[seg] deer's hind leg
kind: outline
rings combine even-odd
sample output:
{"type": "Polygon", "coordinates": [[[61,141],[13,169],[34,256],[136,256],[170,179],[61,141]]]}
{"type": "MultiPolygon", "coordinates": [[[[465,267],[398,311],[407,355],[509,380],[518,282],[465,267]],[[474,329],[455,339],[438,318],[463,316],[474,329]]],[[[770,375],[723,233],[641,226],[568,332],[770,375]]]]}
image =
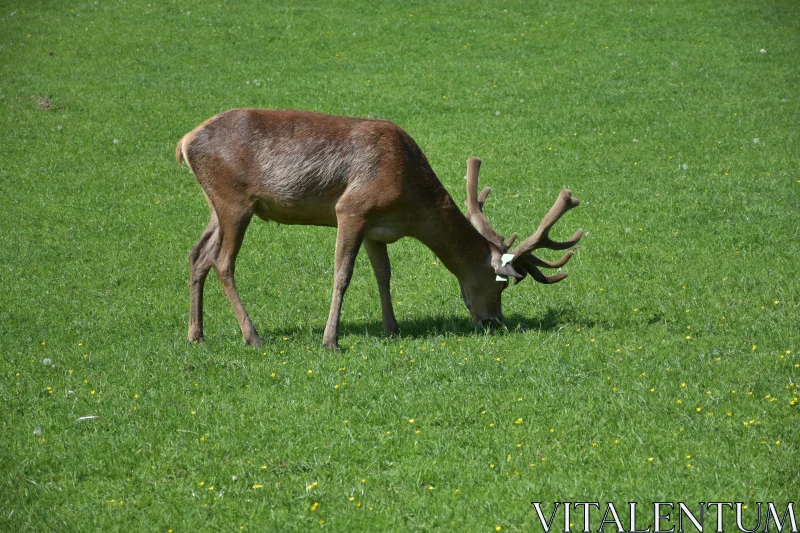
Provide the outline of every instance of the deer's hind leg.
{"type": "Polygon", "coordinates": [[[252,217],[252,212],[245,209],[231,208],[227,206],[219,212],[209,202],[211,209],[211,218],[205,231],[189,255],[190,265],[190,312],[188,338],[190,342],[203,342],[203,296],[205,280],[210,269],[214,268],[224,291],[233,309],[242,332],[244,342],[254,347],[261,346],[261,340],[239,297],[234,281],[235,261],[242,244],[247,227],[252,217]]]}
{"type": "Polygon", "coordinates": [[[215,251],[219,240],[219,228],[216,213],[212,208],[211,218],[203,234],[189,254],[190,272],[190,310],[188,336],[188,342],[204,342],[203,327],[203,298],[204,286],[207,275],[213,264],[215,251]]]}
{"type": "Polygon", "coordinates": [[[219,240],[214,267],[223,289],[234,311],[242,333],[244,342],[249,345],[255,347],[261,346],[262,342],[249,316],[242,303],[234,282],[235,262],[243,241],[245,233],[253,214],[252,210],[238,209],[230,209],[225,212],[218,212],[219,226],[219,240]]]}

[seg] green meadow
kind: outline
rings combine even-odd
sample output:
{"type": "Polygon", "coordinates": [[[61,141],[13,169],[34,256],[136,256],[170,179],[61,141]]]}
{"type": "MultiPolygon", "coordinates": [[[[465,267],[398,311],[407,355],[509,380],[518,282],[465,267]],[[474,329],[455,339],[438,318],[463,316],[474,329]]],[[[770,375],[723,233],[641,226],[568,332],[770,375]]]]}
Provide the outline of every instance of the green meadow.
{"type": "MultiPolygon", "coordinates": [[[[627,502],[640,502],[640,528],[652,524],[652,502],[743,502],[745,526],[753,527],[758,502],[796,503],[800,494],[800,276],[800,4],[791,0],[550,2],[544,1],[253,2],[224,0],[0,0],[0,531],[158,531],[543,531],[531,501],[545,502],[614,502],[627,525],[627,502]],[[545,286],[528,279],[504,291],[505,326],[494,332],[473,329],[455,279],[421,243],[406,238],[390,246],[392,293],[401,335],[388,340],[382,333],[378,290],[365,253],[360,253],[343,310],[339,353],[320,348],[332,291],[335,229],[251,222],[237,264],[237,287],[265,344],[259,350],[245,347],[233,313],[214,274],[206,281],[205,344],[187,344],[189,254],[210,216],[199,185],[173,158],[177,139],[215,113],[237,107],[296,109],[393,120],[415,139],[457,204],[464,205],[466,158],[482,158],[481,185],[494,187],[484,211],[499,233],[530,235],[564,186],[583,202],[558,222],[552,237],[564,240],[580,226],[587,231],[560,284],[545,286]]],[[[583,531],[583,514],[575,509],[572,531],[583,531]]],[[[725,530],[738,530],[728,509],[725,530]]],[[[594,531],[603,516],[591,514],[594,531]]]]}

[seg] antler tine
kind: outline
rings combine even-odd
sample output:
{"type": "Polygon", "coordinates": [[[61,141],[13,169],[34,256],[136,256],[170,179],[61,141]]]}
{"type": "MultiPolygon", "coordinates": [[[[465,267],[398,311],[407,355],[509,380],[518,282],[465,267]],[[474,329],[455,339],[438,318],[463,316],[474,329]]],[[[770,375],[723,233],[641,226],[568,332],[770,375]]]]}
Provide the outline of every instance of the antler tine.
{"type": "Polygon", "coordinates": [[[493,229],[482,211],[485,201],[492,189],[489,187],[484,188],[478,196],[477,192],[478,180],[478,175],[481,164],[481,160],[475,157],[467,159],[467,198],[466,202],[467,208],[467,217],[478,231],[488,240],[494,244],[504,253],[507,249],[504,242],[504,238],[493,229]]]}
{"type": "Polygon", "coordinates": [[[570,259],[574,252],[570,251],[560,260],[556,262],[551,262],[543,260],[531,254],[526,254],[522,256],[514,263],[514,267],[518,273],[522,274],[522,278],[512,280],[513,285],[519,282],[524,278],[526,274],[530,274],[538,283],[549,284],[556,283],[567,277],[567,272],[558,273],[550,276],[544,275],[538,267],[555,268],[561,267],[570,259]]]}
{"type": "Polygon", "coordinates": [[[534,262],[535,266],[547,268],[559,268],[565,265],[569,260],[575,252],[570,249],[559,261],[547,261],[540,258],[531,254],[530,253],[528,257],[534,262]]]}
{"type": "Polygon", "coordinates": [[[477,206],[477,190],[478,174],[482,161],[478,158],[471,157],[467,161],[467,174],[465,178],[467,181],[467,198],[466,202],[468,210],[473,204],[477,206]]]}
{"type": "MultiPolygon", "coordinates": [[[[488,196],[491,192],[493,188],[486,186],[481,192],[478,196],[477,201],[478,206],[482,213],[485,202],[488,196]]],[[[475,185],[477,188],[477,183],[475,185]]],[[[477,176],[476,179],[477,181],[477,176]]]]}
{"type": "Polygon", "coordinates": [[[549,237],[549,231],[560,218],[564,214],[569,210],[579,205],[580,200],[572,197],[570,189],[562,189],[557,200],[542,220],[534,234],[523,241],[514,251],[515,258],[520,257],[521,255],[538,248],[546,248],[556,250],[561,250],[573,247],[581,238],[583,234],[583,229],[578,229],[569,240],[561,242],[552,241],[549,237]]]}
{"type": "Polygon", "coordinates": [[[511,247],[512,245],[516,240],[518,236],[518,232],[513,232],[511,236],[509,238],[505,245],[507,249],[511,247]]]}

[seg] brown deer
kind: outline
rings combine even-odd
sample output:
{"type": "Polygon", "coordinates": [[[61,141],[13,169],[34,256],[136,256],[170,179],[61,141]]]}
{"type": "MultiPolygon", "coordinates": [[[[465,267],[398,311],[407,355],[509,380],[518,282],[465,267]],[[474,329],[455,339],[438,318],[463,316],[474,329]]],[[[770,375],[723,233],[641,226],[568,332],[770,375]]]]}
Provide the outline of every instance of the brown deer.
{"type": "Polygon", "coordinates": [[[208,271],[213,267],[232,306],[247,345],[260,346],[260,338],[239,297],[234,282],[235,261],[252,215],[279,223],[337,227],[333,296],[322,344],[337,349],[341,307],[359,249],[363,243],[378,283],[385,334],[392,335],[399,333],[390,298],[390,268],[387,245],[409,235],[429,247],[447,269],[457,277],[465,303],[476,326],[502,321],[501,295],[511,279],[515,284],[529,274],[538,282],[547,284],[561,281],[567,274],[544,275],[538,267],[559,268],[574,254],[570,250],[560,261],[547,262],[531,254],[537,248],[561,250],[573,247],[583,235],[581,228],[566,242],[553,242],[547,234],[563,213],[580,204],[565,188],[534,234],[508,253],[518,234],[514,233],[507,241],[492,228],[481,210],[491,188],[476,192],[480,159],[467,160],[467,212],[465,217],[436,176],[420,148],[405,131],[390,121],[348,118],[301,111],[234,109],[208,119],[181,139],[175,153],[179,164],[185,160],[204,191],[211,213],[207,228],[190,253],[190,292],[189,341],[203,342],[203,288],[208,271]]]}

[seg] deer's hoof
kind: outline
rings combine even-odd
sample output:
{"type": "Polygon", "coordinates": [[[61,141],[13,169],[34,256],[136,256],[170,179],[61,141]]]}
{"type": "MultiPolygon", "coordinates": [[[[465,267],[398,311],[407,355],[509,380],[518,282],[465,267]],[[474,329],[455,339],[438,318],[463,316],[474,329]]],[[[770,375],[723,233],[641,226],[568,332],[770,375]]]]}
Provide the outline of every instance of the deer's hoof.
{"type": "Polygon", "coordinates": [[[253,348],[260,348],[263,344],[261,339],[257,336],[249,338],[244,338],[243,340],[245,344],[253,348]]]}

